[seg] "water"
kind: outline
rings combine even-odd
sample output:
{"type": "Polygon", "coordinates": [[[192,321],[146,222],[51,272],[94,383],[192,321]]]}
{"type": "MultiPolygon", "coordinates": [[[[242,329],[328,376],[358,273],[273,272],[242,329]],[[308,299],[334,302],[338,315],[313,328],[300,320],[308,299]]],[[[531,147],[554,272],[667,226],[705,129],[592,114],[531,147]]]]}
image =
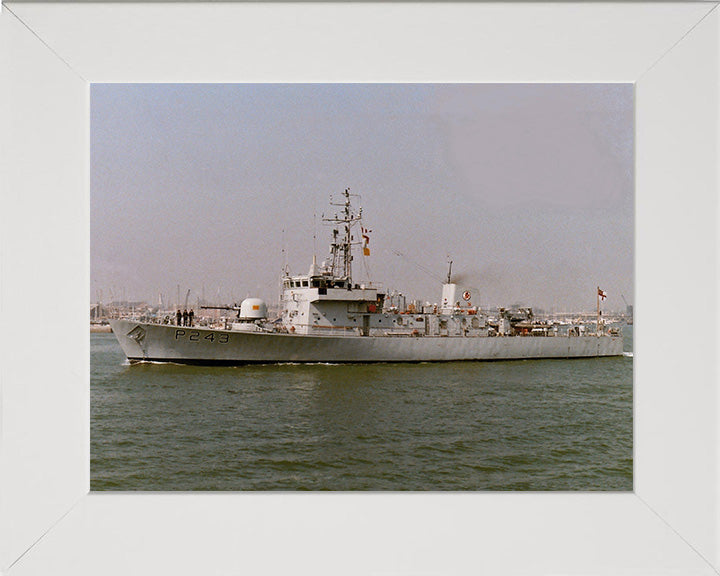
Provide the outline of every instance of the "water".
{"type": "MultiPolygon", "coordinates": [[[[596,359],[408,364],[251,366],[226,368],[152,364],[128,366],[113,334],[91,334],[91,489],[96,490],[317,490],[632,490],[632,356],[596,359]]],[[[625,349],[632,350],[632,327],[627,327],[625,349]]]]}

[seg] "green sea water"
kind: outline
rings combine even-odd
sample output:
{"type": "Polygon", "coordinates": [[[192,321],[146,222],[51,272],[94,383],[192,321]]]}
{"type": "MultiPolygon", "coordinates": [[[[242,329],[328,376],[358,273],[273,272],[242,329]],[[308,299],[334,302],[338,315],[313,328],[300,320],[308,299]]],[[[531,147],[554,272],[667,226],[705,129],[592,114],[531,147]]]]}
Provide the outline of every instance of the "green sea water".
{"type": "Polygon", "coordinates": [[[632,327],[624,327],[626,356],[594,359],[358,365],[258,365],[239,367],[206,367],[153,364],[128,365],[113,334],[91,334],[91,490],[195,491],[292,490],[429,490],[436,491],[477,490],[629,491],[633,488],[632,327]]]}

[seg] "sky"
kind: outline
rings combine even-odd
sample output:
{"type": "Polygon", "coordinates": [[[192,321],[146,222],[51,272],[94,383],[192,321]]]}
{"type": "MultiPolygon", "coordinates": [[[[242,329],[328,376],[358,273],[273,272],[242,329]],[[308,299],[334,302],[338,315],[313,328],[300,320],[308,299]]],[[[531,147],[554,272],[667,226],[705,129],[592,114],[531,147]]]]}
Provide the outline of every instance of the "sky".
{"type": "Polygon", "coordinates": [[[281,271],[286,262],[293,274],[307,273],[315,251],[319,263],[327,257],[331,229],[320,221],[332,194],[336,202],[345,188],[360,196],[353,201],[363,208],[363,225],[370,230],[370,257],[354,256],[354,281],[371,279],[410,298],[437,303],[451,259],[455,282],[471,291],[473,303],[486,308],[519,304],[557,312],[595,310],[597,285],[608,293],[605,310],[625,310],[623,298],[634,303],[634,100],[632,84],[93,84],[91,88],[91,300],[140,300],[174,306],[190,289],[189,303],[229,304],[253,295],[277,304],[281,271]]]}

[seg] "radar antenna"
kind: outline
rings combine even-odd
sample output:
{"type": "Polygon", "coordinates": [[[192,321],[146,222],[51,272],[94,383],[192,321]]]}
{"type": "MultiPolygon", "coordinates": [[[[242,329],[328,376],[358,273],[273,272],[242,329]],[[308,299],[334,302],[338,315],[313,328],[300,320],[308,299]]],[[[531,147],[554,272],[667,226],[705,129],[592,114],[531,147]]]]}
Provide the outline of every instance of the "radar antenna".
{"type": "Polygon", "coordinates": [[[353,242],[351,231],[353,225],[362,219],[362,207],[356,213],[352,208],[350,200],[351,196],[357,197],[359,196],[351,193],[348,187],[343,193],[344,201],[340,203],[333,202],[331,197],[330,205],[343,208],[339,214],[335,214],[329,218],[323,218],[324,222],[339,225],[332,230],[332,239],[330,247],[330,272],[334,278],[345,279],[350,283],[352,282],[352,244],[357,242],[353,242]]]}

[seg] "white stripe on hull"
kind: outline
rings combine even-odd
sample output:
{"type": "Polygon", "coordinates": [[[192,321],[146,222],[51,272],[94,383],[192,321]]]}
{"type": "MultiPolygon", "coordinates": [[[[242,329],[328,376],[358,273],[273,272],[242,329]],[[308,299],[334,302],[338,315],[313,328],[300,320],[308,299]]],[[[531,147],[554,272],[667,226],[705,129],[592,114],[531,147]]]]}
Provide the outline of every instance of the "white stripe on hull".
{"type": "Polygon", "coordinates": [[[180,362],[238,364],[255,362],[266,363],[289,362],[395,362],[569,358],[623,355],[622,336],[480,337],[342,337],[250,332],[222,331],[213,329],[140,323],[124,320],[113,320],[110,325],[128,359],[180,362]]]}

